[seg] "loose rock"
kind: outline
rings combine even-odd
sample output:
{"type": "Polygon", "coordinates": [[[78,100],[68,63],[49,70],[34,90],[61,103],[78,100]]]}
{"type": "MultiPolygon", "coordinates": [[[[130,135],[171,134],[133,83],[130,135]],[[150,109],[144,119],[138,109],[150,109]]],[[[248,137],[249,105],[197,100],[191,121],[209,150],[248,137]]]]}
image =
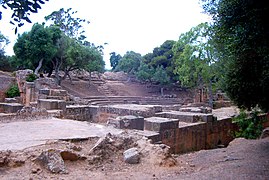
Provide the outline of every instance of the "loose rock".
{"type": "Polygon", "coordinates": [[[60,154],[60,152],[56,150],[50,150],[52,149],[45,151],[40,154],[37,158],[36,161],[38,162],[45,167],[50,171],[53,173],[67,173],[66,167],[65,166],[64,161],[60,154]]]}
{"type": "Polygon", "coordinates": [[[127,150],[126,151],[125,150],[123,154],[124,156],[124,160],[126,163],[133,164],[138,164],[140,160],[140,156],[137,148],[131,148],[127,150]]]}

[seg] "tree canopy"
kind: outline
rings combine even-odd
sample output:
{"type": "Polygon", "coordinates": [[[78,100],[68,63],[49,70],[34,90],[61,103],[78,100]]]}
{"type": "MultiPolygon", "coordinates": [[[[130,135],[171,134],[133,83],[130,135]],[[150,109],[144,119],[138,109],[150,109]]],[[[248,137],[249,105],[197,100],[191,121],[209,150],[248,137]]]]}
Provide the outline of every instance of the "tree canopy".
{"type": "Polygon", "coordinates": [[[202,86],[208,84],[214,75],[211,69],[211,65],[213,64],[215,60],[213,56],[214,50],[210,43],[210,27],[207,23],[203,23],[195,27],[194,27],[189,31],[180,35],[179,39],[176,43],[173,48],[174,53],[175,65],[174,73],[178,74],[178,77],[182,85],[186,87],[193,87],[202,86]]]}
{"type": "Polygon", "coordinates": [[[220,54],[219,58],[225,61],[225,66],[227,66],[225,76],[225,88],[228,94],[237,105],[249,109],[257,105],[268,112],[269,108],[269,46],[269,26],[268,24],[269,6],[266,1],[244,0],[220,0],[216,1],[212,0],[203,0],[203,6],[206,12],[212,15],[215,46],[220,54]]]}
{"type": "Polygon", "coordinates": [[[43,72],[46,71],[50,74],[54,71],[57,82],[60,84],[62,79],[67,77],[71,78],[68,72],[76,70],[85,70],[89,72],[96,71],[102,72],[104,69],[104,64],[102,50],[103,47],[97,46],[84,40],[85,38],[81,38],[83,31],[79,28],[82,28],[81,22],[85,22],[72,17],[71,8],[66,11],[62,9],[58,11],[54,12],[46,18],[49,20],[55,19],[54,24],[50,24],[49,26],[45,26],[45,24],[34,24],[30,32],[26,32],[18,36],[18,39],[14,46],[14,51],[16,55],[14,59],[15,64],[19,67],[24,68],[36,69],[35,74],[41,68],[43,72]],[[63,77],[60,77],[59,73],[61,70],[65,73],[63,77]]]}
{"type": "Polygon", "coordinates": [[[55,55],[57,51],[57,49],[56,45],[57,41],[61,36],[61,32],[58,28],[46,27],[40,24],[34,24],[30,32],[26,32],[21,35],[19,35],[17,41],[14,46],[14,52],[17,58],[17,64],[23,68],[29,68],[34,69],[38,67],[39,63],[43,64],[43,61],[46,65],[55,55]]]}
{"type": "MultiPolygon", "coordinates": [[[[13,11],[13,14],[12,14],[10,23],[16,26],[15,31],[16,34],[17,32],[17,27],[19,27],[23,26],[25,22],[30,23],[31,23],[31,19],[30,21],[29,16],[32,13],[37,13],[39,8],[40,9],[41,9],[41,5],[46,3],[44,2],[49,0],[2,0],[1,2],[0,0],[0,5],[2,5],[2,7],[6,9],[9,8],[13,11]]],[[[2,18],[2,13],[0,10],[0,21],[2,18]]]]}

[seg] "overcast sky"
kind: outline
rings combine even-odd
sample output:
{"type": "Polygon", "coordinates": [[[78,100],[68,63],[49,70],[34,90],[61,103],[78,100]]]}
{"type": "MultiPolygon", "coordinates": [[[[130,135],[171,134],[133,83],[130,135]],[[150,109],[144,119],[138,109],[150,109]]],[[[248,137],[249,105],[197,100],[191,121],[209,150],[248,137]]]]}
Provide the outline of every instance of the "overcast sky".
{"type": "MultiPolygon", "coordinates": [[[[106,62],[106,67],[109,68],[109,53],[113,51],[122,55],[131,50],[144,55],[147,53],[152,52],[153,48],[160,46],[165,40],[178,40],[179,34],[186,32],[191,28],[201,23],[209,20],[207,16],[201,12],[204,11],[199,4],[199,0],[75,0],[49,0],[37,14],[32,14],[30,17],[33,23],[31,24],[26,24],[21,28],[19,29],[18,33],[22,33],[30,30],[34,22],[42,23],[44,20],[44,16],[48,15],[52,12],[64,8],[66,9],[71,7],[74,10],[78,11],[77,16],[90,21],[90,24],[85,27],[87,40],[96,44],[99,45],[106,43],[104,51],[105,54],[104,59],[106,62]]],[[[6,49],[7,54],[13,54],[12,48],[17,36],[14,33],[13,26],[8,23],[10,19],[11,13],[3,9],[3,18],[0,22],[0,30],[4,35],[9,37],[11,43],[6,49]]]]}

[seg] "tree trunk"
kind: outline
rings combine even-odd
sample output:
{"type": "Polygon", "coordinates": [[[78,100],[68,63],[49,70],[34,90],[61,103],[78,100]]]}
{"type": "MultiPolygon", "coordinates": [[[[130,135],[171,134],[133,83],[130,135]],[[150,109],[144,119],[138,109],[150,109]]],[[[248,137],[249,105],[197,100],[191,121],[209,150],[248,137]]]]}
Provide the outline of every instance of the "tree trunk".
{"type": "Polygon", "coordinates": [[[70,81],[71,85],[75,85],[74,84],[71,77],[69,73],[67,73],[67,75],[70,81]]]}
{"type": "Polygon", "coordinates": [[[91,72],[89,72],[89,88],[91,85],[91,72]]]}
{"type": "Polygon", "coordinates": [[[49,68],[48,77],[52,77],[51,76],[53,72],[53,69],[51,68],[50,70],[49,68]]]}
{"type": "Polygon", "coordinates": [[[38,76],[38,73],[40,69],[42,66],[42,64],[44,59],[42,58],[39,62],[39,63],[37,67],[34,72],[34,74],[38,76]]]}
{"type": "Polygon", "coordinates": [[[212,81],[210,78],[209,87],[209,105],[213,110],[213,99],[212,86],[212,81]]]}
{"type": "Polygon", "coordinates": [[[164,89],[165,88],[161,87],[161,94],[162,98],[164,95],[164,89]]]}
{"type": "Polygon", "coordinates": [[[56,83],[59,85],[61,85],[61,79],[59,75],[59,72],[58,67],[55,71],[56,83]]]}

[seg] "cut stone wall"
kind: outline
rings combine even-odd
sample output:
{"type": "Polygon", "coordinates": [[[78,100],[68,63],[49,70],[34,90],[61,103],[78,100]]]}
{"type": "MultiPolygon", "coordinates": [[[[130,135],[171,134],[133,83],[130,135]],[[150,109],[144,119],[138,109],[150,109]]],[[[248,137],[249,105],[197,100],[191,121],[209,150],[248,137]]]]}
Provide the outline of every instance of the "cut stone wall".
{"type": "Polygon", "coordinates": [[[126,115],[128,116],[119,116],[116,118],[112,118],[108,120],[108,124],[120,129],[131,129],[144,130],[144,118],[140,116],[126,115]]]}
{"type": "Polygon", "coordinates": [[[163,111],[161,106],[153,105],[144,105],[126,104],[122,104],[120,105],[103,106],[99,108],[100,112],[103,112],[112,114],[116,114],[120,116],[124,116],[128,115],[139,116],[145,117],[145,118],[154,116],[155,114],[155,113],[163,111]]]}
{"type": "Polygon", "coordinates": [[[176,153],[183,153],[187,152],[200,150],[205,149],[209,149],[218,147],[218,145],[222,145],[227,146],[229,142],[233,140],[233,137],[231,133],[236,128],[231,119],[227,119],[217,120],[210,122],[200,122],[192,123],[180,122],[179,120],[163,118],[164,120],[161,122],[157,122],[151,121],[150,125],[148,125],[148,117],[145,120],[145,129],[157,132],[159,132],[161,141],[166,145],[170,146],[171,152],[176,153]],[[167,124],[173,124],[174,122],[178,122],[175,127],[167,124]],[[159,128],[161,127],[167,127],[165,128],[159,128]]]}
{"type": "Polygon", "coordinates": [[[99,111],[98,106],[67,106],[66,109],[64,116],[65,118],[77,120],[82,121],[94,122],[97,121],[99,115],[99,111]]]}

